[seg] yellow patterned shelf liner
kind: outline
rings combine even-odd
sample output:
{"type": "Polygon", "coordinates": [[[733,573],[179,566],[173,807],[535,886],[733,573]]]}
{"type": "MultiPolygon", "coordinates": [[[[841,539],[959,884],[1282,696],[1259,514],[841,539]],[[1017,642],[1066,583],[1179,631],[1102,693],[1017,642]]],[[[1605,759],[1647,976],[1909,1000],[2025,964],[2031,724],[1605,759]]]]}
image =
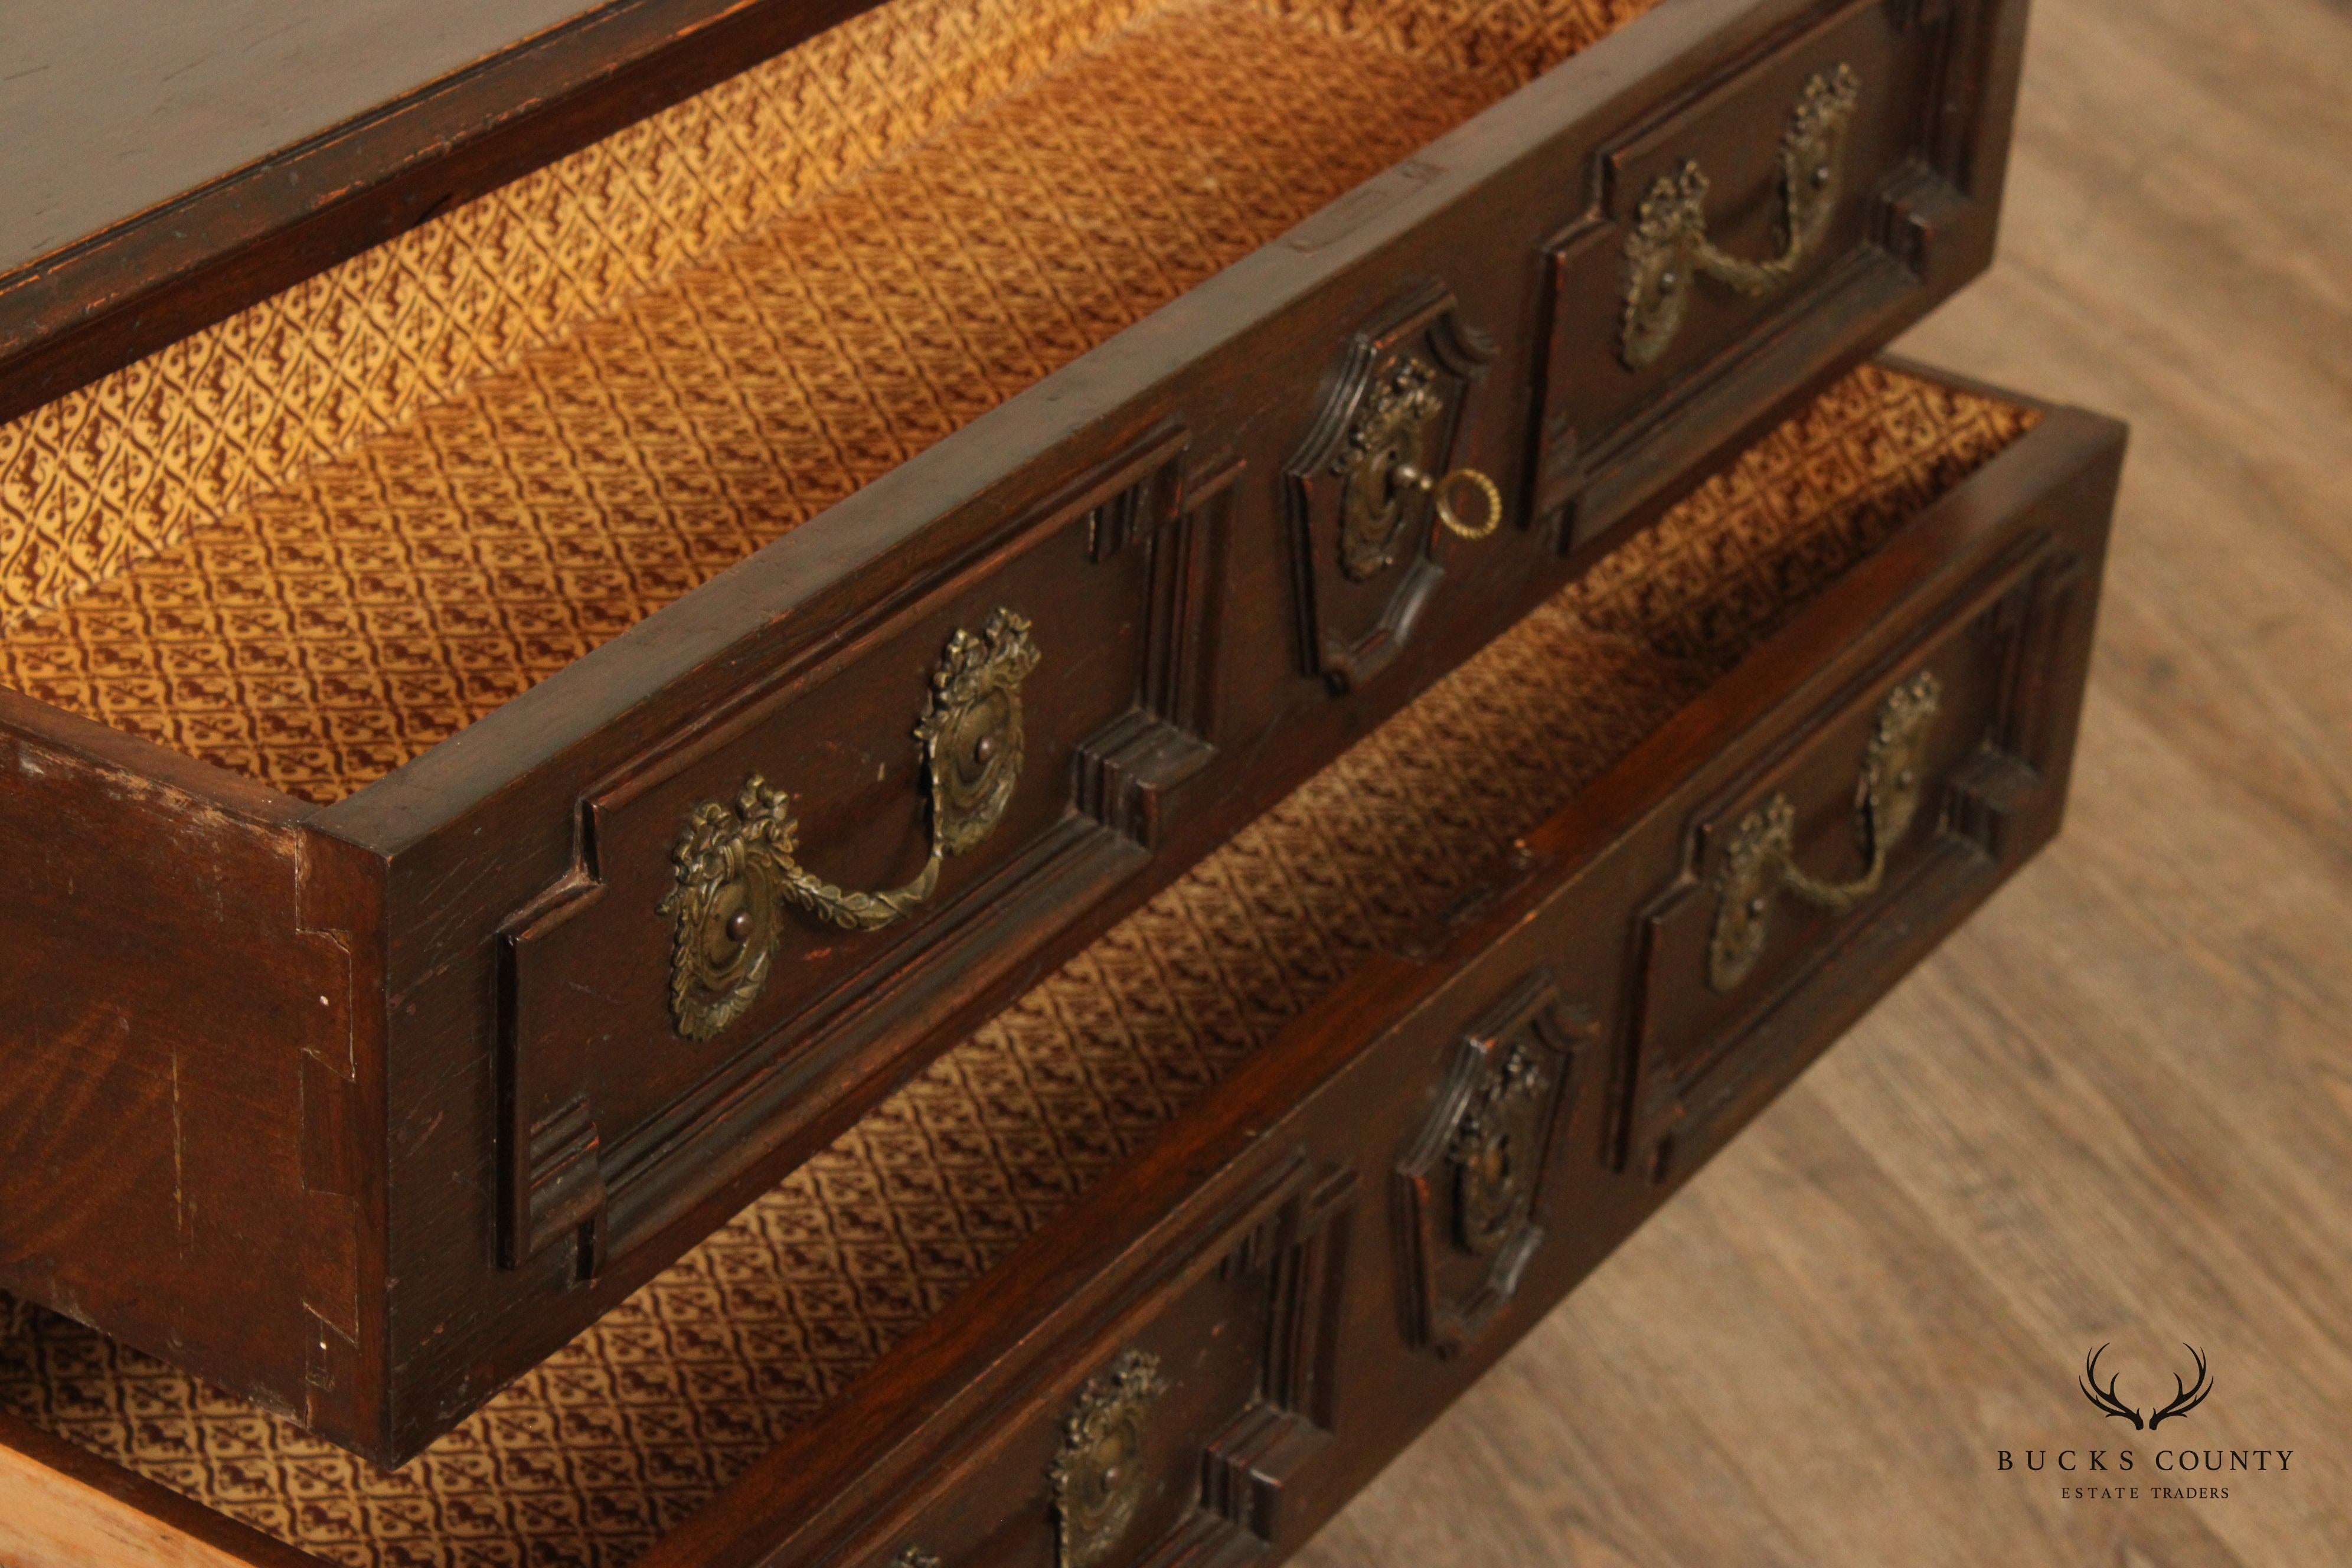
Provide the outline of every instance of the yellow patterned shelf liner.
{"type": "Polygon", "coordinates": [[[390,770],[1171,299],[1657,0],[898,0],[0,429],[0,683],[324,803],[390,770]]]}
{"type": "Polygon", "coordinates": [[[2026,411],[1872,369],[1857,373],[1701,489],[1649,535],[1488,647],[879,1107],[848,1134],[402,1471],[388,1475],[68,1320],[0,1296],[0,1408],[321,1558],[358,1568],[623,1568],[785,1433],[807,1422],[896,1343],[1360,964],[1453,900],[1464,876],[1633,747],[1906,518],[2030,426],[2026,411]]]}

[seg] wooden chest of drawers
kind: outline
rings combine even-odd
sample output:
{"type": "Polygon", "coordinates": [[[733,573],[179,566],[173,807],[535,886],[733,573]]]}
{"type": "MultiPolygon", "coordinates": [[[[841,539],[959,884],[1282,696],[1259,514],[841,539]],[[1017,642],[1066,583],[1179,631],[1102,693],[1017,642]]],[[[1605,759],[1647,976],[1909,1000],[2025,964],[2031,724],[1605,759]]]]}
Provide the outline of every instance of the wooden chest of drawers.
{"type": "Polygon", "coordinates": [[[1454,672],[872,1111],[841,1141],[394,1476],[37,1306],[16,1305],[0,1339],[0,1544],[32,1567],[110,1561],[104,1540],[176,1531],[247,1563],[1047,1564],[1071,1568],[1278,1556],[1293,1548],[2056,828],[2063,804],[2122,439],[2107,420],[1876,367],[1843,380],[1664,518],[1454,672]]]}
{"type": "MultiPolygon", "coordinates": [[[[105,310],[23,351],[45,400],[6,427],[27,540],[0,572],[0,850],[12,868],[0,1023],[0,1283],[380,1462],[411,1457],[618,1305],[956,1044],[1620,544],[1989,258],[2023,18],[2021,0],[1557,0],[1541,7],[1225,0],[1012,5],[898,0],[761,64],[745,26],[783,43],[856,8],[770,4],[652,53],[681,92],[720,60],[743,73],[577,152],[540,140],[541,170],[298,283],[207,326],[176,304],[168,344],[105,310]],[[74,391],[57,382],[68,338],[155,352],[74,391]]],[[[2053,819],[2083,622],[2041,610],[2041,567],[1966,601],[1967,636],[1894,680],[1865,615],[1662,733],[1628,796],[1586,799],[1429,947],[1460,959],[1594,888],[1577,858],[1629,834],[1605,874],[1643,882],[1642,944],[1623,996],[1569,959],[1500,979],[1444,1067],[1463,1115],[1558,1121],[1562,1148],[1605,1145],[1628,1194],[1673,1179],[2053,819]],[[1859,765],[1867,868],[1801,870],[1839,858],[1859,765]],[[1729,855],[1754,913],[1711,914],[1729,855]],[[1916,920],[1839,919],[1887,889],[1916,920]],[[1843,931],[1874,932],[1842,970],[1814,950],[1843,931]],[[1632,807],[1701,816],[1640,837],[1632,807]]],[[[1410,1169],[1345,1171],[1298,1106],[1299,1158],[1152,1204],[1202,1216],[1140,1300],[1175,1315],[1157,1355],[1182,1433],[1250,1407],[1221,1508],[1244,1531],[1329,1426],[1326,1364],[1396,1214],[1424,1276],[1413,1334],[1443,1350],[1563,1286],[1588,1243],[1537,1259],[1538,1210],[1498,1212],[1462,1264],[1458,1132],[1432,1121],[1410,1169]],[[1304,1357],[1184,1379],[1182,1326],[1232,1312],[1304,1357]]],[[[1389,994],[1306,1034],[1350,1056],[1407,1015],[1389,994]]],[[[2022,479],[1939,505],[1975,530],[2043,503],[2022,479]]],[[[2063,417],[1998,460],[2091,465],[2091,439],[2063,417]]],[[[1906,567],[1872,564],[1838,602],[1913,614],[1906,567]]],[[[280,231],[205,276],[300,271],[280,231]]],[[[1435,1070],[1418,1045],[1372,1048],[1361,1081],[1435,1070]]],[[[592,47],[584,22],[493,64],[592,47]]],[[[533,157],[492,137],[452,181],[533,157]]],[[[2085,490],[2059,508],[2078,534],[2100,510],[2085,490]]]]}

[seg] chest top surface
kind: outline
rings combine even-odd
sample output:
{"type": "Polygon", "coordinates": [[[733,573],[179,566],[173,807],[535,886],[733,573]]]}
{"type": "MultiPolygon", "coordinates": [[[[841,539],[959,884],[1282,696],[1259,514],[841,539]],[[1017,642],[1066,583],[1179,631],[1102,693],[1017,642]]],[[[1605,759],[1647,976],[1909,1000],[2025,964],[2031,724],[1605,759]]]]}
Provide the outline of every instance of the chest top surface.
{"type": "Polygon", "coordinates": [[[280,153],[591,8],[580,0],[506,0],[489,6],[461,0],[355,0],[328,7],[296,0],[89,0],[77,5],[11,5],[0,22],[0,268],[10,272],[253,163],[280,153]]]}
{"type": "Polygon", "coordinates": [[[364,0],[324,6],[297,0],[89,0],[86,5],[0,6],[0,422],[38,406],[469,199],[671,104],[872,6],[872,0],[364,0]]]}

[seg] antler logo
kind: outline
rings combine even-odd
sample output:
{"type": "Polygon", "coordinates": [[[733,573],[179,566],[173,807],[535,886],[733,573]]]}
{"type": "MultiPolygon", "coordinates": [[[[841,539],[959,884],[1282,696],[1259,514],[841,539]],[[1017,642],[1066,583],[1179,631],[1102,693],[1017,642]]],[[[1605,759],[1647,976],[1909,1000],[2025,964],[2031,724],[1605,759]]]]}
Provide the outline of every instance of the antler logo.
{"type": "Polygon", "coordinates": [[[2144,1422],[2138,1409],[2123,1402],[2116,1390],[2117,1376],[2112,1373],[2104,1387],[2097,1381],[2097,1362],[2108,1346],[2104,1343],[2088,1354],[2080,1388],[2088,1401],[2110,1417],[2128,1419],[2135,1430],[2154,1430],[2164,1419],[2186,1415],[2210,1394],[2212,1384],[2202,1351],[2183,1342],[2183,1348],[2189,1350],[2195,1363],[2196,1377],[2194,1384],[2184,1385],[2176,1373],[2176,1398],[2168,1405],[2151,1413],[2144,1422]]]}

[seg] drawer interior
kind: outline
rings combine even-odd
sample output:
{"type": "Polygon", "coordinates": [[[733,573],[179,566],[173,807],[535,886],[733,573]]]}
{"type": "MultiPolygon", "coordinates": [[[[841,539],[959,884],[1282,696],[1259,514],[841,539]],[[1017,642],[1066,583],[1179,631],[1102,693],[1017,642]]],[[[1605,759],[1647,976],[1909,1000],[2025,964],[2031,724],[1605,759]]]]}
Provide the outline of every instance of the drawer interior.
{"type": "Polygon", "coordinates": [[[325,1559],[359,1565],[629,1562],[787,1432],[806,1425],[888,1350],[1278,1030],[1304,1016],[1369,955],[1392,947],[1451,902],[1481,864],[1633,748],[1911,515],[2032,426],[2032,411],[1879,367],[1864,367],[1773,433],[1669,516],[1433,689],[872,1113],[849,1134],[401,1471],[387,1474],[58,1315],[0,1298],[0,1409],[325,1559]]]}
{"type": "Polygon", "coordinates": [[[769,102],[661,117],[551,174],[580,187],[528,225],[370,254],[257,313],[242,331],[158,357],[148,376],[0,430],[0,522],[39,547],[0,551],[0,684],[324,805],[365,786],[1233,262],[1657,0],[1073,0],[1032,7],[899,0],[755,72],[769,102]],[[792,133],[737,170],[733,195],[705,190],[719,152],[675,170],[676,140],[753,142],[778,94],[790,98],[792,133]],[[598,223],[658,226],[672,255],[640,256],[598,223]],[[362,264],[414,272],[405,288],[372,289],[362,264]],[[122,454],[127,430],[154,447],[141,463],[122,454]]]}

